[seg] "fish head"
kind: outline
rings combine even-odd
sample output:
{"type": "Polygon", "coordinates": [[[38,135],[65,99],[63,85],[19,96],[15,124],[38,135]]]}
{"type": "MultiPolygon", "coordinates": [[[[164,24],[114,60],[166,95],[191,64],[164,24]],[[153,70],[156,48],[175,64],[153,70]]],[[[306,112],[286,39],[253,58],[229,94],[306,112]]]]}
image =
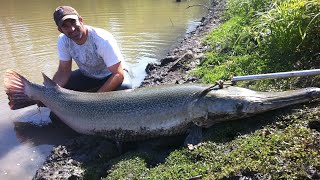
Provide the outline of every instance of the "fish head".
{"type": "Polygon", "coordinates": [[[201,100],[201,106],[206,109],[207,113],[207,118],[198,119],[195,123],[199,126],[207,128],[219,122],[227,121],[237,119],[248,117],[256,113],[259,109],[259,104],[261,99],[257,98],[253,91],[247,89],[239,88],[227,88],[225,89],[213,90],[207,93],[201,100]]]}

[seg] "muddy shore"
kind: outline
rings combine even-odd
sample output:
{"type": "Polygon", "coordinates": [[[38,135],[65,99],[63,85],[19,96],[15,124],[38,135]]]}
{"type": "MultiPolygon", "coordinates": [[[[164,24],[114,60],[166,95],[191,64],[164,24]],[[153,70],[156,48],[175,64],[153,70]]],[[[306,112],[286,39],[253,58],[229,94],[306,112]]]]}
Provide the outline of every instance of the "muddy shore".
{"type": "MultiPolygon", "coordinates": [[[[172,138],[172,142],[168,142],[168,138],[164,140],[160,139],[147,141],[143,142],[122,144],[122,148],[120,153],[118,146],[113,142],[100,137],[95,137],[89,136],[80,135],[64,144],[58,145],[55,147],[42,166],[36,173],[33,179],[71,179],[100,179],[100,177],[106,177],[108,171],[112,165],[112,159],[121,159],[126,152],[133,151],[138,151],[146,153],[150,156],[150,164],[154,164],[161,163],[169,152],[182,145],[184,136],[172,138]],[[145,147],[153,147],[151,149],[145,147]]],[[[224,6],[222,1],[217,2],[213,1],[211,7],[204,7],[204,11],[208,8],[208,15],[200,20],[201,24],[193,31],[185,35],[185,38],[180,42],[174,48],[168,52],[167,56],[159,60],[159,62],[154,64],[148,64],[146,68],[147,75],[142,83],[140,87],[153,86],[164,84],[179,84],[196,82],[200,80],[189,74],[200,62],[207,48],[201,44],[201,39],[209,32],[220,23],[220,16],[224,6]]],[[[56,126],[65,126],[62,124],[56,124],[56,126]]]]}

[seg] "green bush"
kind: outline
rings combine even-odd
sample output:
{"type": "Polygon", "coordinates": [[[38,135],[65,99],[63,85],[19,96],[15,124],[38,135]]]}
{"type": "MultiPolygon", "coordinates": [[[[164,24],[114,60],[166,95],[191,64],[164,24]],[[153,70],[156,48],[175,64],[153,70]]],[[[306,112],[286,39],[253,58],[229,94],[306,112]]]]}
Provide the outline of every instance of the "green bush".
{"type": "MultiPolygon", "coordinates": [[[[316,0],[281,0],[276,1],[258,0],[249,1],[231,0],[227,0],[228,8],[225,14],[226,22],[214,30],[206,39],[204,43],[212,48],[206,55],[195,74],[200,76],[205,83],[212,83],[218,80],[230,80],[232,75],[244,75],[299,70],[317,68],[320,58],[320,12],[320,2],[316,0]]],[[[263,81],[267,84],[273,81],[263,81]]]]}
{"type": "Polygon", "coordinates": [[[319,15],[320,9],[319,2],[315,1],[288,0],[283,2],[275,4],[273,8],[261,17],[262,19],[258,29],[264,36],[261,42],[261,51],[265,53],[265,60],[267,61],[268,71],[288,71],[296,69],[312,68],[309,63],[320,49],[320,31],[319,27],[320,19],[319,15]]]}

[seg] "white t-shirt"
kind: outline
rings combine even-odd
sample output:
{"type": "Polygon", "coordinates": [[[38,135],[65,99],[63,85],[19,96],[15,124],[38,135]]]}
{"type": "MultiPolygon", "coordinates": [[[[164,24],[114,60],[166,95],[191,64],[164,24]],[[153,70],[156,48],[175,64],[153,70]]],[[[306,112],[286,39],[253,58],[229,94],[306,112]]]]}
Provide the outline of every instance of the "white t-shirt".
{"type": "Polygon", "coordinates": [[[65,35],[61,33],[58,38],[58,56],[61,61],[69,61],[73,59],[77,64],[82,73],[87,76],[99,79],[104,78],[110,75],[112,73],[106,68],[111,66],[120,62],[124,63],[124,59],[122,55],[115,39],[112,34],[105,30],[85,25],[88,30],[88,36],[86,41],[84,44],[80,45],[77,44],[65,35]]]}

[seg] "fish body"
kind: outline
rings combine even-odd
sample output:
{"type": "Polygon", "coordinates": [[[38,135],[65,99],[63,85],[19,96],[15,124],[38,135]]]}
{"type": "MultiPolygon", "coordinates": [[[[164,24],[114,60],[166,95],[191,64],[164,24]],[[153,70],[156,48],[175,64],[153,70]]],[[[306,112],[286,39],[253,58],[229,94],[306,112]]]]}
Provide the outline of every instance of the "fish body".
{"type": "Polygon", "coordinates": [[[211,127],[215,122],[225,121],[247,117],[259,113],[299,103],[307,102],[320,96],[320,88],[308,88],[294,91],[276,92],[259,92],[237,87],[230,87],[216,90],[206,85],[197,84],[171,85],[101,93],[94,93],[78,92],[65,89],[57,85],[50,79],[44,75],[44,86],[35,84],[30,82],[25,78],[17,73],[12,71],[8,71],[5,76],[5,81],[6,92],[10,100],[9,104],[12,109],[22,108],[18,105],[24,102],[40,101],[53,111],[67,126],[82,134],[95,135],[101,135],[113,140],[120,141],[134,141],[163,136],[170,136],[186,133],[193,123],[201,127],[211,127]]]}
{"type": "Polygon", "coordinates": [[[41,99],[41,101],[69,126],[76,131],[83,134],[99,134],[111,139],[115,139],[121,141],[131,141],[160,136],[185,133],[192,120],[201,115],[193,112],[193,107],[197,98],[197,93],[204,89],[200,87],[182,86],[178,88],[174,87],[165,87],[146,89],[138,89],[122,91],[117,91],[106,93],[80,93],[60,88],[52,88],[55,95],[47,99],[41,99]]]}

